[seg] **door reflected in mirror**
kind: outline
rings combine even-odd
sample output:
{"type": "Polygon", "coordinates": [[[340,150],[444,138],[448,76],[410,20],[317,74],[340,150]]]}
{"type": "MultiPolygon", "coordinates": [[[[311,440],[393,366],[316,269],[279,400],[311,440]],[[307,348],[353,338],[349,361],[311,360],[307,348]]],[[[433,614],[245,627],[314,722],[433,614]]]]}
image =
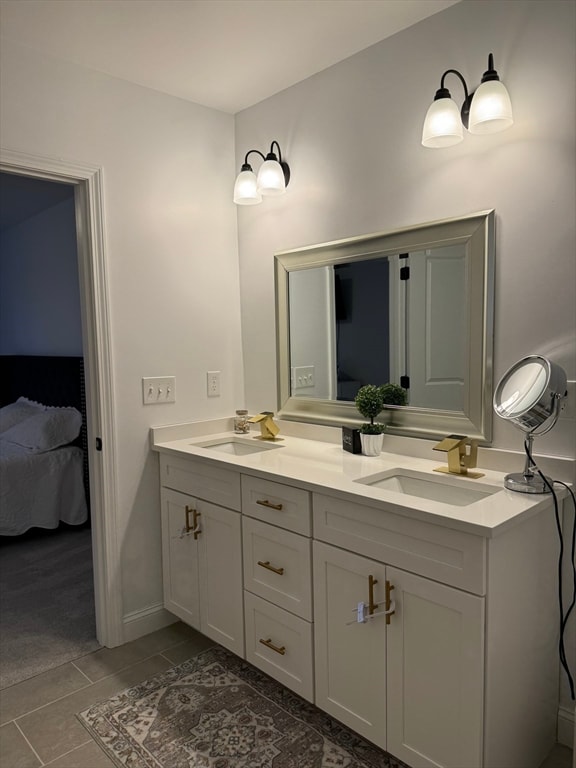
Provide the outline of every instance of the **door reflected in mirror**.
{"type": "Polygon", "coordinates": [[[449,246],[291,272],[289,277],[291,396],[353,401],[359,388],[366,384],[393,382],[406,388],[408,406],[462,411],[464,376],[467,366],[469,328],[465,309],[467,257],[465,244],[449,246]]]}
{"type": "Polygon", "coordinates": [[[416,226],[412,228],[308,247],[276,254],[276,300],[278,335],[278,367],[281,417],[316,423],[348,424],[357,420],[353,402],[358,389],[365,384],[399,383],[407,392],[407,406],[395,408],[388,418],[390,432],[437,437],[449,432],[462,432],[487,444],[491,438],[491,387],[494,243],[494,211],[488,211],[466,217],[416,226]]]}

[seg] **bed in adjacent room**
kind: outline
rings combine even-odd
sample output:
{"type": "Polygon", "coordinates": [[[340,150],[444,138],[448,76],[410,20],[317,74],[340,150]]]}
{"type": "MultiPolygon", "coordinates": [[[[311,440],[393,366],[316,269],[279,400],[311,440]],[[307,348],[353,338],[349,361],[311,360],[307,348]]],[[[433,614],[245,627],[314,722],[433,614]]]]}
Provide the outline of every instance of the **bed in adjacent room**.
{"type": "Polygon", "coordinates": [[[2,373],[0,380],[0,536],[17,536],[32,528],[55,529],[62,523],[81,526],[88,520],[86,435],[83,360],[78,357],[1,356],[2,373]]]}

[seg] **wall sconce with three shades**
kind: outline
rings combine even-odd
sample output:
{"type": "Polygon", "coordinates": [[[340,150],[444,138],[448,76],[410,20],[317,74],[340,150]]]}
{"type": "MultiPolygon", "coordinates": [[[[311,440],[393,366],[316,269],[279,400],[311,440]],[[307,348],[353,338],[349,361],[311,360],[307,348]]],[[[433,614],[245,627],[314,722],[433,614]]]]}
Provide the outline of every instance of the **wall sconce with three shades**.
{"type": "Polygon", "coordinates": [[[470,94],[465,79],[458,70],[447,69],[442,76],[440,86],[426,115],[423,128],[422,143],[425,147],[440,148],[451,146],[463,140],[463,125],[471,134],[484,134],[495,133],[506,129],[513,124],[512,108],[508,91],[500,80],[497,72],[494,68],[493,55],[491,52],[488,58],[488,69],[484,72],[480,85],[470,94]],[[455,74],[460,80],[464,89],[465,98],[461,108],[452,100],[450,92],[444,85],[447,74],[455,74]]]}
{"type": "Polygon", "coordinates": [[[282,158],[280,147],[277,141],[272,141],[270,151],[265,155],[255,148],[247,152],[240,172],[236,180],[234,190],[234,203],[241,205],[254,205],[262,202],[262,196],[276,196],[284,193],[290,179],[290,169],[288,165],[282,158]],[[256,175],[248,161],[249,156],[254,153],[260,155],[263,161],[256,175]],[[277,154],[273,151],[276,144],[277,154]]]}

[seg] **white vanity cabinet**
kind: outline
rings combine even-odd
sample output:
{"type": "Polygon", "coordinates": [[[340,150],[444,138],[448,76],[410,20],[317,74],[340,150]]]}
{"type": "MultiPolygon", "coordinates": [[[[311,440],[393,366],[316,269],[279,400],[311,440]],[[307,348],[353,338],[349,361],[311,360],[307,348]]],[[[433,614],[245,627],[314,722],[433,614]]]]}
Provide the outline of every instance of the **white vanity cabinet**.
{"type": "Polygon", "coordinates": [[[242,475],[242,498],[245,620],[246,628],[246,659],[253,664],[309,701],[314,701],[311,551],[311,495],[302,489],[249,476],[242,475]]]}
{"type": "Polygon", "coordinates": [[[341,476],[327,471],[321,484],[316,473],[304,468],[299,481],[296,455],[285,460],[290,479],[282,471],[281,448],[260,471],[238,459],[199,458],[172,451],[161,452],[164,607],[413,768],[538,768],[555,741],[558,696],[557,537],[553,508],[503,491],[498,502],[513,510],[504,523],[491,527],[477,514],[442,504],[427,512],[358,493],[356,485],[346,492],[341,476]],[[368,615],[358,622],[358,610],[368,615]]]}
{"type": "Polygon", "coordinates": [[[203,466],[186,460],[162,457],[161,466],[162,543],[164,607],[207,636],[240,656],[244,657],[244,628],[242,588],[241,519],[238,509],[229,509],[211,502],[210,498],[227,501],[239,507],[240,491],[240,479],[237,473],[203,466]],[[202,480],[194,481],[199,474],[202,480]]]}
{"type": "Polygon", "coordinates": [[[554,732],[554,708],[543,703],[557,697],[554,639],[558,625],[554,611],[554,524],[552,516],[538,515],[491,539],[327,495],[313,495],[316,704],[413,768],[537,768],[549,750],[554,732]],[[357,623],[358,605],[375,616],[364,623],[357,623]]]}

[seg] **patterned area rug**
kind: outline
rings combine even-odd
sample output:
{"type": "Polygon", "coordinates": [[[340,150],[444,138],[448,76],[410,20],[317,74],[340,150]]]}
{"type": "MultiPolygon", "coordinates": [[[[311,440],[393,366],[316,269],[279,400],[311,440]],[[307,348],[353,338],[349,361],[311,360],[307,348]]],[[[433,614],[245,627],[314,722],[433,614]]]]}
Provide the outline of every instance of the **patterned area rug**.
{"type": "Polygon", "coordinates": [[[79,714],[78,718],[117,765],[129,768],[408,768],[406,766],[364,740],[316,708],[223,648],[210,648],[198,656],[79,714]]]}

